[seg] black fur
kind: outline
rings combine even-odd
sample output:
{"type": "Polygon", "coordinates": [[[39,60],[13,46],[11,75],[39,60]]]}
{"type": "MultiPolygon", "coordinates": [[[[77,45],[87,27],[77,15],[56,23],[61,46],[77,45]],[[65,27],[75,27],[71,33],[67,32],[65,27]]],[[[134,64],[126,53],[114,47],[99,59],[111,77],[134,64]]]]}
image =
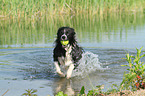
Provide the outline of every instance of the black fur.
{"type": "Polygon", "coordinates": [[[70,54],[71,54],[72,60],[74,64],[75,68],[74,69],[78,66],[78,62],[82,57],[83,49],[80,47],[79,46],[77,43],[76,39],[75,38],[75,34],[76,34],[73,28],[67,27],[63,27],[59,28],[57,33],[57,37],[56,42],[55,40],[56,45],[53,51],[53,55],[54,61],[56,61],[59,62],[59,66],[60,64],[61,63],[58,61],[58,57],[63,57],[61,56],[66,57],[65,55],[66,51],[64,48],[66,47],[64,46],[60,43],[60,42],[62,38],[60,37],[65,33],[67,37],[67,38],[64,39],[69,40],[69,45],[72,46],[72,50],[70,54]]]}

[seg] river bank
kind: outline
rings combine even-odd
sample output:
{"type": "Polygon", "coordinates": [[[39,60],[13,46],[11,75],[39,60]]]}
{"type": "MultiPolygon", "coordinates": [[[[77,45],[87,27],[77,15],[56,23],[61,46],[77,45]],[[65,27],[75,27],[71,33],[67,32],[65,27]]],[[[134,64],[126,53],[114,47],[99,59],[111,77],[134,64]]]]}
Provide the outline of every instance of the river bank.
{"type": "Polygon", "coordinates": [[[143,89],[135,91],[134,92],[126,90],[127,91],[124,91],[112,94],[106,96],[145,96],[145,90],[143,89]]]}

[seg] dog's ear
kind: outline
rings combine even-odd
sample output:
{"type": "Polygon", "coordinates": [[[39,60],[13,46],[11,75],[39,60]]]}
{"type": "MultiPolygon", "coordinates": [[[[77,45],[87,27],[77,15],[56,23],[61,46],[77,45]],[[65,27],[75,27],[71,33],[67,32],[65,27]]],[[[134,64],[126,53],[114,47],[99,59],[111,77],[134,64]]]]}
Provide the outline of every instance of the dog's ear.
{"type": "Polygon", "coordinates": [[[76,34],[74,29],[72,28],[70,28],[70,29],[74,36],[76,34]]]}

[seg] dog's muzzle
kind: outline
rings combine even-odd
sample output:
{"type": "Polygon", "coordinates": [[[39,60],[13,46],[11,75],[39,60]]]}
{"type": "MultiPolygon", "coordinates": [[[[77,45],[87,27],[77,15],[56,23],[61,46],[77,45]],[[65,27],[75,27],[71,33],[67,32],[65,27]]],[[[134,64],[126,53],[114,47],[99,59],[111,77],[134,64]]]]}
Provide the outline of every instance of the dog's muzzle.
{"type": "Polygon", "coordinates": [[[65,41],[66,39],[67,41],[67,37],[64,33],[61,37],[61,40],[65,41]]]}

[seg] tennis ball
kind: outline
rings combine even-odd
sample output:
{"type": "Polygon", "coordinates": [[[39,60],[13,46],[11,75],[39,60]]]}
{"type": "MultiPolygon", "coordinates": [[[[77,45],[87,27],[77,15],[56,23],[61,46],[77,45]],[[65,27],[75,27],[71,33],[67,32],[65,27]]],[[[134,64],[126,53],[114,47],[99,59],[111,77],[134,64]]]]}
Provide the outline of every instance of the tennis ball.
{"type": "Polygon", "coordinates": [[[63,46],[64,44],[64,46],[68,44],[69,42],[69,40],[65,40],[67,41],[60,41],[63,46]]]}

